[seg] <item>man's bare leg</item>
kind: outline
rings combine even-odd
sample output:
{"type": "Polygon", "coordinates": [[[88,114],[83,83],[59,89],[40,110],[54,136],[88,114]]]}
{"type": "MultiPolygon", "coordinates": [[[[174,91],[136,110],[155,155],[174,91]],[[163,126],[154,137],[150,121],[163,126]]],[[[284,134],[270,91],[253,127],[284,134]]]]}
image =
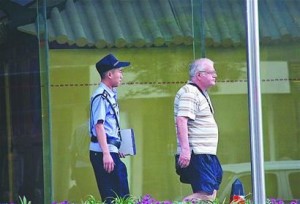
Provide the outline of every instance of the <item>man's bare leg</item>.
{"type": "Polygon", "coordinates": [[[204,192],[200,192],[194,193],[184,198],[183,201],[192,201],[203,200],[207,200],[214,201],[216,197],[217,192],[218,191],[214,190],[213,194],[210,195],[204,192]]]}

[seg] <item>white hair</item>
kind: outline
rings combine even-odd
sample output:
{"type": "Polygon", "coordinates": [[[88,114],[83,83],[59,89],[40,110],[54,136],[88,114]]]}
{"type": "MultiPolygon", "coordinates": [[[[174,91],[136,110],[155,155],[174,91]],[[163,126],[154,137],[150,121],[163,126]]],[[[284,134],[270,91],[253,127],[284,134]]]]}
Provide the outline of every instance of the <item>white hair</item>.
{"type": "Polygon", "coordinates": [[[191,80],[195,75],[197,72],[202,71],[206,71],[206,68],[209,66],[213,66],[213,61],[207,58],[199,58],[201,59],[194,60],[189,66],[189,75],[191,80]]]}

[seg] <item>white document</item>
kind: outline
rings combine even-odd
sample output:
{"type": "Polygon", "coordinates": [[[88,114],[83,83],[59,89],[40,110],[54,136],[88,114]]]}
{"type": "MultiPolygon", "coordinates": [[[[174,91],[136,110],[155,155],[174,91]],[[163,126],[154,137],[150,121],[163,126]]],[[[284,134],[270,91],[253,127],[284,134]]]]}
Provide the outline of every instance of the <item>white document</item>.
{"type": "Polygon", "coordinates": [[[119,151],[119,152],[124,154],[125,155],[132,155],[130,156],[136,155],[136,149],[135,142],[134,133],[133,129],[122,129],[120,130],[121,138],[122,138],[121,145],[119,151]]]}

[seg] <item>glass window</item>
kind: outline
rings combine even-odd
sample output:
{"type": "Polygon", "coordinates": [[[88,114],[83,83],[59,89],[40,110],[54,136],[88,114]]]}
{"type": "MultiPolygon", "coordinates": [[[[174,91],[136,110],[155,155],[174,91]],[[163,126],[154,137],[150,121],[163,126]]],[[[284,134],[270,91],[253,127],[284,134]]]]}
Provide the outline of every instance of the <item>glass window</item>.
{"type": "Polygon", "coordinates": [[[298,185],[300,181],[299,182],[300,177],[300,173],[298,172],[292,172],[294,173],[290,173],[288,179],[289,177],[290,187],[293,199],[294,198],[298,198],[300,197],[300,193],[298,189],[298,186],[300,185],[298,185]]]}
{"type": "MultiPolygon", "coordinates": [[[[200,1],[180,0],[147,1],[131,0],[69,0],[67,1],[32,1],[19,7],[22,18],[17,16],[13,2],[0,3],[0,147],[0,202],[16,202],[19,196],[25,195],[28,199],[38,203],[67,200],[71,202],[80,202],[90,195],[100,199],[94,175],[89,158],[89,101],[93,92],[99,85],[100,77],[95,68],[95,63],[108,53],[113,53],[118,59],[131,62],[131,66],[123,70],[123,81],[118,90],[118,98],[120,109],[121,128],[133,128],[135,132],[137,155],[123,159],[127,167],[131,194],[137,197],[149,194],[158,200],[168,200],[179,201],[192,192],[190,185],[181,184],[175,172],[174,154],[176,150],[176,137],[173,112],[174,97],[179,88],[188,81],[188,66],[194,58],[207,57],[213,60],[217,74],[217,85],[208,90],[215,112],[215,117],[219,130],[218,156],[224,169],[223,179],[218,195],[222,200],[229,197],[232,183],[237,178],[242,180],[247,194],[252,189],[249,121],[246,28],[246,9],[245,1],[235,0],[204,0],[200,1]]],[[[300,198],[297,188],[300,167],[295,165],[299,159],[299,116],[300,112],[299,93],[299,43],[300,35],[299,12],[300,0],[283,1],[271,0],[260,0],[259,6],[260,64],[260,81],[261,85],[264,153],[266,176],[266,193],[268,197],[279,197],[286,200],[300,198]]]]}

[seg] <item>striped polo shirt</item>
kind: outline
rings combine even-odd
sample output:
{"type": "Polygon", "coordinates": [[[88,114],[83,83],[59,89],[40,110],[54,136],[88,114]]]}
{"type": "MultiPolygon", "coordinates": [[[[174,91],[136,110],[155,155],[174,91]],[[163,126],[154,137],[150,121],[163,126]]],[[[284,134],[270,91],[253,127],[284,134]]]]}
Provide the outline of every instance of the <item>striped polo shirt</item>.
{"type": "MultiPolygon", "coordinates": [[[[198,89],[198,88],[189,84],[186,84],[178,91],[175,97],[174,104],[174,110],[175,122],[177,116],[182,116],[188,118],[188,137],[189,143],[191,150],[196,154],[209,154],[216,155],[217,151],[218,135],[218,128],[212,112],[211,112],[209,104],[206,99],[198,89]]],[[[180,144],[177,138],[177,153],[180,154],[180,144]]],[[[210,102],[210,100],[208,95],[205,91],[204,93],[210,102]]]]}

